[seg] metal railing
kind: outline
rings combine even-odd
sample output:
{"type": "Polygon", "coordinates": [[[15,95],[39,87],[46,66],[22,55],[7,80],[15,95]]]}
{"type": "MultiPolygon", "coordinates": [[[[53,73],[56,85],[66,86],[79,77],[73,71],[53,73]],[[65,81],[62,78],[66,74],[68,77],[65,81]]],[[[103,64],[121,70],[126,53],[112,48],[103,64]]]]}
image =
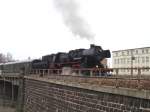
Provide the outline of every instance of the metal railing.
{"type": "Polygon", "coordinates": [[[150,73],[148,74],[142,74],[148,71],[146,70],[148,69],[150,72],[150,68],[113,68],[115,69],[71,69],[70,74],[64,74],[63,70],[61,69],[47,69],[33,70],[31,76],[38,78],[44,78],[50,80],[58,81],[62,82],[83,84],[87,84],[101,86],[113,86],[117,88],[122,87],[126,88],[143,89],[150,90],[150,73]],[[123,74],[123,72],[121,72],[125,70],[129,70],[130,71],[126,74],[123,74]],[[135,73],[134,71],[132,75],[130,72],[131,70],[137,70],[135,73]],[[88,71],[88,75],[84,75],[87,73],[88,71]],[[101,74],[104,72],[106,74],[101,74]],[[144,70],[145,72],[143,72],[144,70]]]}
{"type": "Polygon", "coordinates": [[[88,75],[89,76],[109,76],[107,75],[112,76],[130,76],[132,77],[141,75],[142,76],[150,76],[150,68],[105,68],[107,69],[101,68],[95,69],[89,68],[77,69],[73,69],[69,68],[71,69],[64,71],[66,70],[60,69],[33,69],[31,72],[31,74],[49,75],[53,74],[60,75],[75,75],[80,76],[85,75],[86,72],[88,75]]]}
{"type": "Polygon", "coordinates": [[[42,76],[43,74],[43,76],[46,75],[55,75],[53,74],[58,75],[66,75],[81,76],[85,76],[83,75],[92,76],[97,76],[108,75],[112,74],[113,69],[101,69],[103,68],[99,69],[84,68],[82,69],[69,69],[65,70],[61,69],[35,69],[31,71],[31,74],[38,74],[42,76]]]}
{"type": "MultiPolygon", "coordinates": [[[[129,88],[146,89],[150,89],[150,68],[118,68],[100,69],[75,69],[68,68],[64,69],[35,69],[31,71],[31,74],[27,74],[25,75],[30,76],[36,78],[41,78],[50,80],[67,82],[71,83],[75,83],[84,84],[84,83],[88,84],[92,84],[102,86],[102,85],[107,86],[115,86],[116,88],[123,87],[129,88]]],[[[5,74],[1,74],[6,77],[8,76],[6,75],[12,75],[7,73],[5,74]]]]}

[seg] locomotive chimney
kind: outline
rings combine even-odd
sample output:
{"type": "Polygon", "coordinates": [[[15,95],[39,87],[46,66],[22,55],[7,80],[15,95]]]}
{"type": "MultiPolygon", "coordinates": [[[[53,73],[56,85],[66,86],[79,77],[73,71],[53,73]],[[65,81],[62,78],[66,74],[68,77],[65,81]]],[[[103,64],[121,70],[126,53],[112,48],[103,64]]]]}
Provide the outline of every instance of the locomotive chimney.
{"type": "Polygon", "coordinates": [[[96,46],[94,44],[90,44],[90,48],[94,48],[96,46]]]}

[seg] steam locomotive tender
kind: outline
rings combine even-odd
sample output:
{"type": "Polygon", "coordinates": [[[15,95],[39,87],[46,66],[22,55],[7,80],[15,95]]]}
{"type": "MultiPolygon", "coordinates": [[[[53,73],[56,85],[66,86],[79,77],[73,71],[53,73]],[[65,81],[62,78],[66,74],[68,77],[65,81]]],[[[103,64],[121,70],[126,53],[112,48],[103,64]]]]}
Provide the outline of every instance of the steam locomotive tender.
{"type": "Polygon", "coordinates": [[[71,50],[67,53],[64,52],[60,52],[56,54],[52,54],[44,56],[43,56],[41,60],[33,60],[32,63],[32,69],[62,69],[63,67],[80,68],[96,68],[94,67],[102,68],[106,68],[106,64],[102,63],[104,59],[109,58],[111,57],[110,52],[109,50],[104,50],[100,47],[102,46],[97,46],[93,44],[92,43],[89,49],[81,49],[71,50]]]}

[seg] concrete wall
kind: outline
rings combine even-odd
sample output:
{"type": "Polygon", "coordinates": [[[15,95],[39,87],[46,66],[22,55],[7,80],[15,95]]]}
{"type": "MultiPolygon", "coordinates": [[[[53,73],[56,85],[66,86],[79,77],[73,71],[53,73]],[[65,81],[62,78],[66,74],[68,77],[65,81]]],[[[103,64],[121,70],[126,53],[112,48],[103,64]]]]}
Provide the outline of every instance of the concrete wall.
{"type": "Polygon", "coordinates": [[[149,112],[148,108],[150,108],[150,100],[146,99],[137,98],[126,96],[113,94],[109,93],[101,92],[80,88],[68,86],[42,81],[31,79],[25,79],[24,88],[25,86],[24,110],[24,112],[149,112]]]}
{"type": "Polygon", "coordinates": [[[13,85],[13,92],[12,89],[12,84],[11,83],[6,81],[0,80],[0,105],[10,106],[14,106],[16,104],[18,95],[18,86],[13,85]]]}

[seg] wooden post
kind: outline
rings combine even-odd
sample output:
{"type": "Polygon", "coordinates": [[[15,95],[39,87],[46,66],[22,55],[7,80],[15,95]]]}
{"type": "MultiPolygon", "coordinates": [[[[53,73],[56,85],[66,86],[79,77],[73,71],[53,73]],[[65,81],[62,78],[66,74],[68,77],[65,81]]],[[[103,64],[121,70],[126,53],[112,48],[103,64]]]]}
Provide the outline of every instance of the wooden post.
{"type": "Polygon", "coordinates": [[[116,76],[118,76],[119,70],[120,69],[116,68],[116,76]]]}
{"type": "Polygon", "coordinates": [[[44,72],[45,70],[43,68],[42,72],[43,70],[42,75],[43,78],[44,76],[44,72]]]}

